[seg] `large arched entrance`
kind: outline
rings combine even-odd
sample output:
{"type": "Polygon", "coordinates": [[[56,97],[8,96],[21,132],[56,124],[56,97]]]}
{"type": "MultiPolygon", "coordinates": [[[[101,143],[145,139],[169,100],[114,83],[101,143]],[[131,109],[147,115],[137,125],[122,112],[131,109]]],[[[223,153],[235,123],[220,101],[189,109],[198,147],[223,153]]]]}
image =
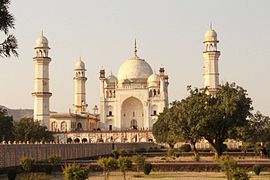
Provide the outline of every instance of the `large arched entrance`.
{"type": "Polygon", "coordinates": [[[121,114],[121,128],[124,129],[139,129],[143,127],[144,126],[143,123],[144,116],[143,111],[143,105],[141,101],[137,98],[133,97],[129,97],[122,103],[121,114]]]}

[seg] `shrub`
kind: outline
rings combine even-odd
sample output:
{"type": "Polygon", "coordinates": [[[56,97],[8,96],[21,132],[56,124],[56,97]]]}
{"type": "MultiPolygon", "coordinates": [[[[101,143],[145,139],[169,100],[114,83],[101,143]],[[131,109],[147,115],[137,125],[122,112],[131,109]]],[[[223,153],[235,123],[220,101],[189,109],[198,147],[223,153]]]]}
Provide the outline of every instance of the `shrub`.
{"type": "Polygon", "coordinates": [[[31,172],[33,170],[33,166],[35,162],[35,160],[34,159],[29,157],[24,157],[26,158],[22,158],[20,163],[23,170],[27,172],[31,172]]]}
{"type": "Polygon", "coordinates": [[[257,176],[258,175],[259,175],[262,169],[262,165],[256,164],[254,165],[253,166],[253,170],[257,176]]]}
{"type": "Polygon", "coordinates": [[[119,151],[117,150],[112,150],[113,157],[117,159],[119,158],[119,151]]]}
{"type": "Polygon", "coordinates": [[[167,154],[169,156],[175,156],[175,149],[168,149],[167,154]]]}
{"type": "Polygon", "coordinates": [[[183,144],[183,146],[182,144],[180,148],[179,148],[181,152],[190,152],[191,151],[191,147],[190,144],[183,144]]]}
{"type": "Polygon", "coordinates": [[[90,169],[87,167],[81,167],[79,166],[81,165],[73,163],[75,164],[68,164],[64,166],[63,170],[64,178],[67,180],[84,180],[89,177],[88,176],[90,169]]]}
{"type": "Polygon", "coordinates": [[[119,153],[121,157],[122,156],[127,156],[127,151],[123,149],[121,149],[119,153]]]}
{"type": "Polygon", "coordinates": [[[17,175],[16,169],[9,169],[7,173],[8,179],[9,180],[15,180],[17,175]]]}
{"type": "Polygon", "coordinates": [[[193,161],[199,162],[200,160],[200,155],[199,154],[195,154],[193,158],[195,160],[193,161]]]}
{"type": "Polygon", "coordinates": [[[52,166],[56,166],[61,160],[61,157],[54,155],[52,157],[51,155],[48,159],[48,163],[52,166]]]}
{"type": "Polygon", "coordinates": [[[127,157],[123,157],[123,156],[119,158],[118,161],[118,165],[120,169],[120,170],[123,174],[124,179],[126,179],[126,171],[130,170],[132,167],[132,161],[127,157]]]}
{"type": "Polygon", "coordinates": [[[117,169],[118,165],[118,161],[114,158],[111,157],[107,158],[102,158],[97,161],[97,164],[103,169],[105,177],[105,179],[109,179],[109,175],[110,171],[117,169]]]}
{"type": "Polygon", "coordinates": [[[152,164],[150,163],[145,163],[143,167],[143,171],[145,175],[149,175],[152,169],[152,164]]]}
{"type": "Polygon", "coordinates": [[[236,169],[236,164],[237,166],[236,160],[235,162],[231,156],[221,156],[219,160],[219,163],[223,172],[225,172],[227,179],[232,179],[233,174],[236,169]]]}
{"type": "Polygon", "coordinates": [[[233,173],[232,177],[233,177],[234,180],[249,180],[250,178],[246,172],[244,170],[237,168],[233,173]]]}

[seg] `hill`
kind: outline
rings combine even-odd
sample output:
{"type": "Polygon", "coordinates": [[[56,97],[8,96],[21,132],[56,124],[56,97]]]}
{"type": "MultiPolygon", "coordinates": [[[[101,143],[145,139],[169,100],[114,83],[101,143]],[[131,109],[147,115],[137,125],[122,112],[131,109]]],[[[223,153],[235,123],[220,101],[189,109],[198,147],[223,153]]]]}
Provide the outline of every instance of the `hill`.
{"type": "Polygon", "coordinates": [[[13,120],[16,122],[18,122],[21,118],[28,117],[33,117],[33,110],[31,109],[10,109],[4,106],[0,105],[0,109],[1,108],[7,109],[9,115],[13,116],[13,120]]]}

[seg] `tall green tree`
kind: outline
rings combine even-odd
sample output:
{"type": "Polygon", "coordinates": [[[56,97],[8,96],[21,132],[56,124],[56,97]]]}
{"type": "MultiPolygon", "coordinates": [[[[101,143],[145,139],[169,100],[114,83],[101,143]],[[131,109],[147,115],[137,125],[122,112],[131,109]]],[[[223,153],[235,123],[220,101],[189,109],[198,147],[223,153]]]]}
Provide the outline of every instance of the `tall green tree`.
{"type": "Polygon", "coordinates": [[[53,141],[54,139],[52,132],[48,131],[46,126],[42,126],[37,122],[33,121],[33,119],[31,118],[24,118],[19,121],[20,122],[15,123],[14,132],[15,140],[18,141],[29,141],[33,142],[38,141],[53,141]]]}
{"type": "Polygon", "coordinates": [[[14,128],[13,123],[13,117],[8,115],[7,110],[2,108],[0,108],[0,130],[1,128],[0,133],[0,141],[12,141],[14,140],[13,131],[14,128]]]}
{"type": "Polygon", "coordinates": [[[200,128],[200,124],[198,122],[203,114],[205,109],[204,108],[207,97],[205,91],[201,91],[197,88],[193,90],[190,86],[188,86],[188,90],[190,94],[187,98],[180,101],[180,102],[177,101],[171,104],[174,110],[178,115],[174,122],[175,127],[173,128],[176,132],[176,134],[180,134],[180,136],[191,144],[195,156],[198,152],[195,145],[202,137],[202,136],[199,132],[200,128]]]}
{"type": "Polygon", "coordinates": [[[14,17],[9,11],[10,0],[0,0],[0,31],[1,31],[7,36],[5,40],[1,43],[0,44],[0,56],[10,57],[11,55],[12,54],[16,56],[18,56],[17,47],[18,49],[17,41],[15,36],[11,34],[9,34],[9,30],[15,28],[14,23],[15,20],[14,17]]]}
{"type": "MultiPolygon", "coordinates": [[[[224,148],[224,141],[229,138],[233,139],[237,138],[238,134],[236,133],[238,128],[248,125],[248,117],[251,115],[250,111],[252,110],[251,102],[252,103],[251,99],[247,95],[247,91],[234,83],[231,84],[227,83],[224,85],[220,86],[215,95],[208,95],[205,102],[204,110],[201,117],[198,121],[200,127],[199,132],[211,145],[215,151],[215,156],[218,157],[223,154],[224,148]]],[[[198,92],[193,95],[198,96],[198,92]]]]}
{"type": "Polygon", "coordinates": [[[248,124],[245,126],[240,128],[239,131],[240,135],[240,139],[245,142],[254,144],[257,142],[265,142],[270,141],[270,120],[269,116],[264,116],[261,112],[257,111],[254,115],[253,113],[248,120],[248,124]]]}
{"type": "Polygon", "coordinates": [[[152,132],[157,142],[163,143],[167,143],[170,147],[171,148],[173,148],[176,143],[179,142],[180,138],[181,138],[175,129],[175,118],[176,120],[178,115],[179,114],[175,113],[174,107],[170,107],[172,108],[167,108],[159,115],[158,119],[153,125],[152,132]]]}

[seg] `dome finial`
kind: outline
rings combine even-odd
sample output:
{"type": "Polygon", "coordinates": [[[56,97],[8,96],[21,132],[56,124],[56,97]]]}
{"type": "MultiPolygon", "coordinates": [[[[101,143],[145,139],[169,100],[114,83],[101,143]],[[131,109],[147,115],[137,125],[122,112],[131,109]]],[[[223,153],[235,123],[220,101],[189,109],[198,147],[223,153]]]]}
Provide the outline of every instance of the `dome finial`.
{"type": "Polygon", "coordinates": [[[134,56],[137,57],[137,44],[136,39],[135,37],[134,50],[134,56]]]}
{"type": "Polygon", "coordinates": [[[43,30],[43,28],[42,31],[41,35],[44,36],[43,33],[44,35],[43,30]]]}
{"type": "Polygon", "coordinates": [[[212,21],[210,21],[210,26],[209,27],[211,31],[212,29],[212,21]]]}

